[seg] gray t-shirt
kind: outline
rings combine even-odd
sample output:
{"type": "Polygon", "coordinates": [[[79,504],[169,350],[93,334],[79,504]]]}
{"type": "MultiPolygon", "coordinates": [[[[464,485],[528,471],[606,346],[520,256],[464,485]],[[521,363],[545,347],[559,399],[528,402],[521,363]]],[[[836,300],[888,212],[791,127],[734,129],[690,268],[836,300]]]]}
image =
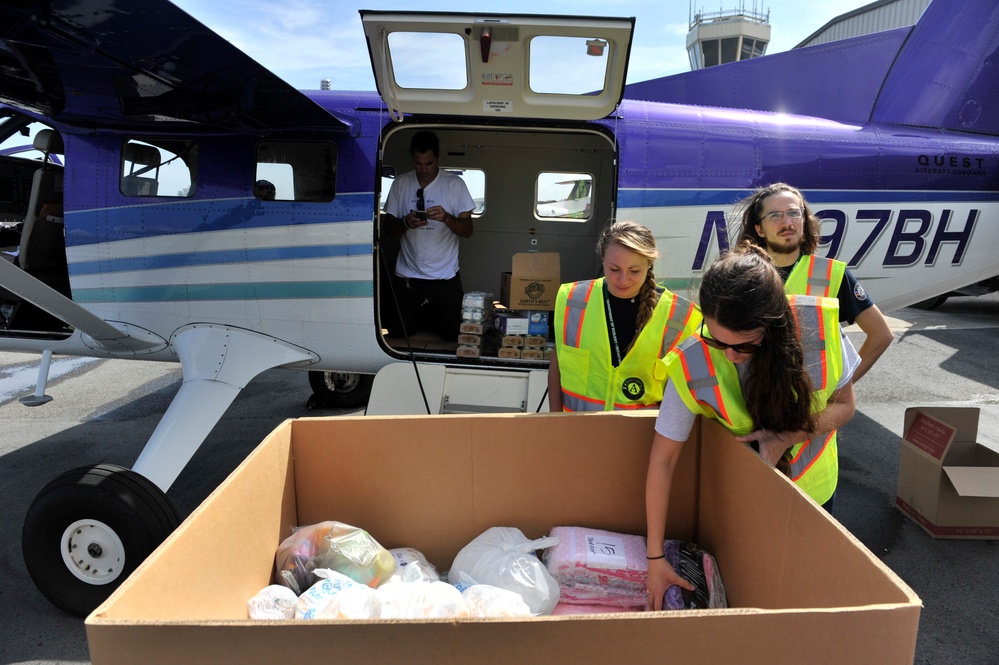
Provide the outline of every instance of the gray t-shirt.
{"type": "MultiPolygon", "coordinates": [[[[665,387],[663,396],[655,427],[656,432],[665,437],[677,441],[686,441],[692,429],[696,416],[687,406],[680,397],[672,381],[668,381],[665,387]]],[[[852,343],[841,328],[840,331],[843,362],[843,372],[837,385],[837,389],[844,387],[852,380],[852,376],[860,362],[860,358],[852,343]]],[[[741,383],[751,360],[736,365],[741,383]]]]}

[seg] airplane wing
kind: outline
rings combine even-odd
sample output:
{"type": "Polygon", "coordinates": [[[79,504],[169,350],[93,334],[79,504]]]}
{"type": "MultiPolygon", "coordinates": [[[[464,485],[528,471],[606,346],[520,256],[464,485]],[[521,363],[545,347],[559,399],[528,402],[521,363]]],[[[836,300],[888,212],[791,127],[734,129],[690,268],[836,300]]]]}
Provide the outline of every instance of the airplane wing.
{"type": "Polygon", "coordinates": [[[197,122],[228,130],[262,133],[269,129],[296,128],[344,129],[345,124],[192,17],[166,0],[62,0],[8,0],[0,5],[0,101],[41,114],[60,124],[94,127],[131,128],[175,122],[197,122]],[[116,99],[118,104],[106,104],[107,99],[116,99]]]}

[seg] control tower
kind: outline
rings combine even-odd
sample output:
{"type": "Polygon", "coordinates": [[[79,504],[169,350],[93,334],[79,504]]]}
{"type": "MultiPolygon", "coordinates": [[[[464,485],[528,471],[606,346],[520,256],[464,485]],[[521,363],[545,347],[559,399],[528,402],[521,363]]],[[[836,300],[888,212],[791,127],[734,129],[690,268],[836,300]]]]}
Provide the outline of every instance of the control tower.
{"type": "Polygon", "coordinates": [[[694,70],[764,55],[770,39],[769,8],[766,13],[756,11],[755,2],[752,10],[746,9],[744,0],[739,3],[739,8],[714,12],[699,11],[691,15],[686,43],[691,69],[694,70]]]}

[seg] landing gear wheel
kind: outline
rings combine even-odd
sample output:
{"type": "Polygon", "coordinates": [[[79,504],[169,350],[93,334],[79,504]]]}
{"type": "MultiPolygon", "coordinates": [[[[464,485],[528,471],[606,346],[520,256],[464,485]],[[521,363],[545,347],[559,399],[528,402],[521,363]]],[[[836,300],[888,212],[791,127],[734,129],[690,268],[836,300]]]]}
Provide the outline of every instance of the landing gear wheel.
{"type": "Polygon", "coordinates": [[[314,392],[314,397],[327,406],[342,408],[352,408],[365,406],[370,396],[374,375],[366,374],[339,372],[308,371],[309,382],[314,392]]]}
{"type": "Polygon", "coordinates": [[[176,510],[162,491],[143,476],[123,467],[105,464],[71,470],[54,479],[41,490],[29,507],[22,533],[22,552],[28,572],[38,589],[53,605],[70,614],[85,617],[113,592],[127,577],[180,523],[176,510]]]}
{"type": "Polygon", "coordinates": [[[910,306],[921,310],[932,310],[937,308],[943,304],[948,299],[948,295],[942,295],[920,301],[910,306]]]}

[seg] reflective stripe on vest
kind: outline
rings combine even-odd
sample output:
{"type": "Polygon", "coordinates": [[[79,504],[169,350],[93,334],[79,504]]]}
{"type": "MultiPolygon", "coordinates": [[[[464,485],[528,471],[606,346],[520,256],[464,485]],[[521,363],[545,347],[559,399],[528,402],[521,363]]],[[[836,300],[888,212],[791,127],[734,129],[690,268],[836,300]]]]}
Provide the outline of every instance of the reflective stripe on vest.
{"type": "MultiPolygon", "coordinates": [[[[735,435],[747,434],[756,428],[745,406],[735,364],[728,361],[723,351],[710,348],[695,334],[677,348],[667,362],[670,378],[675,382],[678,393],[692,411],[717,419],[735,435]],[[682,368],[683,377],[679,376],[677,361],[682,368]],[[718,374],[723,371],[724,375],[720,380],[718,374]]],[[[813,387],[812,413],[822,411],[835,389],[843,367],[839,343],[838,300],[806,296],[790,296],[805,354],[805,362],[813,387]]],[[[820,435],[809,441],[798,443],[791,447],[791,478],[817,502],[824,503],[832,496],[838,475],[838,456],[835,432],[820,435]]]]}
{"type": "Polygon", "coordinates": [[[610,338],[604,313],[603,279],[563,284],[556,299],[556,342],[561,381],[562,404],[565,411],[585,411],[653,409],[659,407],[665,382],[665,367],[661,360],[677,343],[693,332],[700,320],[699,310],[693,303],[668,291],[663,292],[647,323],[637,335],[617,367],[613,366],[610,356],[610,338]],[[588,306],[591,310],[588,319],[586,313],[588,306]]]}
{"type": "Polygon", "coordinates": [[[788,293],[793,294],[836,298],[840,288],[846,267],[844,262],[813,255],[803,255],[794,267],[788,277],[785,286],[788,293]]]}
{"type": "Polygon", "coordinates": [[[564,318],[565,322],[564,330],[556,332],[562,335],[563,343],[568,346],[579,348],[585,309],[596,280],[576,282],[570,289],[567,298],[564,318]]]}
{"type": "Polygon", "coordinates": [[[659,358],[664,358],[669,351],[683,338],[684,331],[696,311],[696,307],[691,301],[673,296],[671,308],[667,324],[664,330],[659,358]]]}

